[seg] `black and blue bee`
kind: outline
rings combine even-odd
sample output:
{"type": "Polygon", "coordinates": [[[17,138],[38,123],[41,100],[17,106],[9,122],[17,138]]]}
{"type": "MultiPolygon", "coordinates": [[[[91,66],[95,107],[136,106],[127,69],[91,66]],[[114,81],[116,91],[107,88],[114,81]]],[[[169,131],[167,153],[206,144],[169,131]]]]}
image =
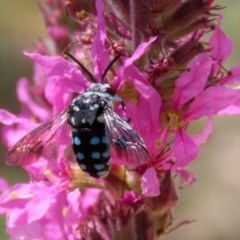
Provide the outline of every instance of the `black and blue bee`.
{"type": "MultiPolygon", "coordinates": [[[[122,118],[114,111],[113,102],[122,102],[121,97],[117,96],[111,88],[109,84],[103,83],[97,83],[97,79],[74,57],[67,52],[66,55],[79,65],[94,83],[82,94],[76,97],[68,108],[33,130],[18,141],[9,151],[7,155],[7,159],[8,163],[18,165],[25,165],[31,163],[34,155],[38,156],[42,154],[46,146],[57,138],[59,132],[63,131],[64,127],[67,123],[71,127],[72,137],[72,142],[73,150],[80,168],[94,178],[98,178],[105,177],[109,172],[111,165],[111,158],[112,154],[116,154],[117,156],[130,164],[138,164],[145,163],[148,158],[148,152],[145,143],[139,134],[129,125],[127,121],[122,118]]],[[[118,57],[116,57],[109,65],[104,72],[102,79],[104,79],[107,72],[118,57]]]]}

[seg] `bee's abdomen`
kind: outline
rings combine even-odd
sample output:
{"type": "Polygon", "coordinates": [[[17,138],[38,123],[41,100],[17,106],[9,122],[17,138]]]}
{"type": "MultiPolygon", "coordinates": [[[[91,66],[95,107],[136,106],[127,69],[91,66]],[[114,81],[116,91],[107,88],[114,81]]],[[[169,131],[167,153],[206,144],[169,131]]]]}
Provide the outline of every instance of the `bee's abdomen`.
{"type": "Polygon", "coordinates": [[[77,161],[81,169],[86,172],[91,176],[97,178],[103,177],[107,175],[109,171],[110,165],[110,155],[111,157],[109,142],[105,132],[105,128],[96,129],[85,128],[81,129],[72,129],[72,143],[74,152],[76,156],[77,161]]]}

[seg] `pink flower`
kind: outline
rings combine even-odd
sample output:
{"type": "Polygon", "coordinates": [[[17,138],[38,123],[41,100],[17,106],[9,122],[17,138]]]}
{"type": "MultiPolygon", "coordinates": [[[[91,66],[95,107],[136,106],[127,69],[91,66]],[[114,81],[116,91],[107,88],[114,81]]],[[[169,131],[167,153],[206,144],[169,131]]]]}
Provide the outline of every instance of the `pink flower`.
{"type": "Polygon", "coordinates": [[[159,196],[160,194],[160,188],[159,181],[157,177],[156,170],[155,172],[154,168],[148,168],[145,172],[142,177],[142,184],[143,194],[147,196],[159,196]]]}
{"type": "MultiPolygon", "coordinates": [[[[230,55],[232,51],[232,43],[231,39],[229,39],[220,27],[218,24],[215,28],[215,29],[211,36],[210,41],[211,55],[215,61],[217,61],[223,63],[230,55]],[[225,47],[222,47],[223,46],[225,47]]],[[[222,17],[221,17],[219,21],[219,25],[221,23],[222,17]]]]}
{"type": "Polygon", "coordinates": [[[159,133],[155,130],[160,128],[158,118],[160,114],[161,98],[153,86],[149,83],[147,78],[138,70],[134,64],[138,59],[148,51],[150,47],[156,39],[155,37],[146,42],[142,43],[136,50],[134,54],[129,58],[125,60],[123,66],[119,69],[117,78],[115,82],[113,83],[122,95],[125,101],[126,107],[126,115],[130,117],[131,121],[135,127],[141,134],[144,139],[145,140],[149,150],[153,149],[154,143],[159,133]]]}
{"type": "Polygon", "coordinates": [[[185,133],[185,129],[188,124],[193,121],[205,117],[211,117],[216,114],[222,109],[224,109],[231,105],[235,104],[237,102],[239,95],[238,91],[233,89],[227,88],[223,86],[211,86],[206,89],[207,82],[213,62],[209,58],[207,54],[202,54],[190,63],[189,67],[190,71],[182,74],[182,76],[176,80],[176,87],[173,94],[171,107],[163,111],[163,114],[167,114],[168,118],[168,122],[165,123],[171,132],[176,132],[173,148],[176,159],[175,167],[184,167],[198,155],[198,147],[192,138],[185,133]],[[200,73],[204,71],[204,75],[200,73]]]}
{"type": "Polygon", "coordinates": [[[26,239],[38,239],[42,238],[47,239],[79,239],[79,234],[77,230],[79,221],[87,216],[92,206],[94,206],[98,200],[100,192],[99,190],[89,190],[82,195],[77,188],[75,191],[70,192],[64,187],[57,184],[50,184],[45,181],[41,181],[29,184],[18,184],[4,192],[0,198],[1,208],[1,213],[8,213],[8,223],[7,221],[8,228],[7,230],[12,239],[19,239],[20,237],[26,239]]]}

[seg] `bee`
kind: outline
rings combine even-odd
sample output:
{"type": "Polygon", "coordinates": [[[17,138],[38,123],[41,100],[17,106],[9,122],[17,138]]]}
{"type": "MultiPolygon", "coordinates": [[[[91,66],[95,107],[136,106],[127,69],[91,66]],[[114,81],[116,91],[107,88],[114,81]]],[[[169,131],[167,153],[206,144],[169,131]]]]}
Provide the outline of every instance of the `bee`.
{"type": "Polygon", "coordinates": [[[118,157],[125,160],[130,164],[141,164],[146,162],[148,158],[148,153],[147,148],[141,136],[129,125],[128,121],[118,115],[114,110],[113,102],[123,103],[121,97],[115,94],[110,85],[104,82],[105,75],[119,56],[115,57],[106,68],[102,76],[102,81],[100,82],[72,55],[67,52],[65,54],[78,65],[81,70],[87,75],[93,84],[80,95],[74,98],[70,106],[21,138],[9,151],[7,155],[7,163],[15,165],[26,165],[38,160],[38,156],[44,153],[45,147],[56,141],[60,132],[64,131],[66,125],[70,126],[71,131],[72,147],[78,164],[82,170],[95,178],[101,178],[108,175],[111,165],[111,157],[113,153],[118,157]]]}

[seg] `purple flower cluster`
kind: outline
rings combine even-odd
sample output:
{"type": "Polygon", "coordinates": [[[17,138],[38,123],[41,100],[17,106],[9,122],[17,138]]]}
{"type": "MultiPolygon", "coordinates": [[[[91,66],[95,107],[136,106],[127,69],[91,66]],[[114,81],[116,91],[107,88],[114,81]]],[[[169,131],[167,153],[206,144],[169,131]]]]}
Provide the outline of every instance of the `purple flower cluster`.
{"type": "Polygon", "coordinates": [[[9,186],[4,179],[0,180],[0,213],[7,215],[7,232],[12,239],[124,239],[153,239],[179,226],[171,227],[172,221],[171,210],[178,200],[173,181],[179,176],[182,184],[192,184],[196,178],[185,169],[198,155],[201,144],[205,143],[212,130],[213,124],[212,117],[218,115],[239,113],[240,91],[230,86],[240,80],[240,65],[226,71],[222,66],[232,52],[232,41],[225,35],[220,26],[222,17],[215,13],[221,7],[213,5],[213,1],[201,0],[184,1],[180,0],[160,1],[153,0],[139,1],[128,1],[96,0],[94,8],[94,1],[68,1],[64,4],[56,0],[41,0],[40,4],[49,35],[48,41],[40,41],[34,53],[24,53],[34,64],[33,80],[23,78],[18,81],[17,93],[22,110],[17,116],[5,110],[0,109],[0,122],[4,125],[2,129],[4,143],[10,147],[26,134],[40,124],[68,107],[75,96],[84,92],[91,84],[84,74],[75,64],[63,57],[64,49],[68,50],[99,79],[112,58],[120,54],[120,60],[107,74],[108,83],[124,101],[124,108],[117,105],[115,110],[119,115],[131,119],[130,124],[143,138],[148,148],[149,158],[146,164],[131,166],[114,156],[111,160],[112,164],[109,175],[102,179],[94,179],[82,172],[76,162],[70,143],[70,126],[66,128],[59,138],[31,164],[22,166],[30,176],[30,181],[9,186]],[[188,128],[191,122],[206,117],[205,126],[198,135],[189,135],[188,128]],[[211,31],[209,40],[204,36],[211,31]]]}

